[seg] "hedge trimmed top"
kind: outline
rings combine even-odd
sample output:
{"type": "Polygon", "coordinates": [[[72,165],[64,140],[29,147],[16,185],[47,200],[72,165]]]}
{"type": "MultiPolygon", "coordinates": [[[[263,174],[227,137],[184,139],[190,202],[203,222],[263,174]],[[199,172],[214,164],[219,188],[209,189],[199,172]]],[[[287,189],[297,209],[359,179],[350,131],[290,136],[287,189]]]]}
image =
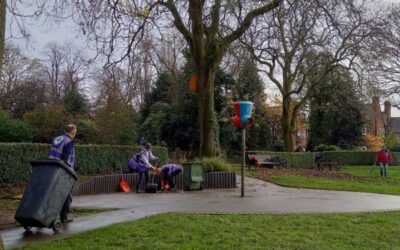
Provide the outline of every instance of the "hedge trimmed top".
{"type": "MultiPolygon", "coordinates": [[[[114,173],[127,170],[127,164],[129,159],[136,153],[140,151],[140,147],[134,146],[106,145],[76,145],[76,155],[77,159],[75,168],[78,174],[84,175],[99,174],[105,174],[114,173]]],[[[0,186],[20,183],[28,180],[31,174],[31,167],[29,163],[31,160],[42,159],[46,159],[50,145],[46,144],[18,143],[0,143],[0,186]]],[[[159,158],[162,163],[166,163],[168,158],[168,153],[166,148],[160,147],[153,147],[154,154],[159,158]]]]}
{"type": "MultiPolygon", "coordinates": [[[[326,152],[322,152],[322,158],[320,161],[332,162],[333,161],[339,162],[345,165],[371,165],[374,163],[376,152],[358,151],[330,151],[326,152]]],[[[310,152],[297,152],[293,153],[289,152],[280,152],[258,151],[248,151],[249,153],[263,155],[268,155],[281,157],[287,161],[287,167],[298,168],[308,168],[314,166],[315,162],[314,154],[310,152]]],[[[393,159],[392,165],[400,165],[400,152],[391,152],[393,159]]]]}

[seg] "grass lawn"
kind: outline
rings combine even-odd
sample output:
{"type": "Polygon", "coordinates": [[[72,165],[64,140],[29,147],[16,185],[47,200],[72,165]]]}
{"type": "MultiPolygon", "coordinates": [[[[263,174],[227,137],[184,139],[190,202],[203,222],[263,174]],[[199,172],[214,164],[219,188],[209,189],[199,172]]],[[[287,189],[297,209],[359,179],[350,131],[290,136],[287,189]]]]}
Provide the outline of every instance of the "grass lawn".
{"type": "MultiPolygon", "coordinates": [[[[400,166],[389,167],[388,178],[380,178],[379,168],[377,167],[371,172],[371,166],[350,166],[344,168],[344,170],[337,172],[324,171],[323,173],[318,173],[318,171],[306,170],[300,170],[276,171],[275,175],[273,170],[269,172],[273,173],[265,175],[264,171],[258,171],[255,177],[266,180],[279,185],[289,187],[318,189],[339,190],[389,194],[400,195],[400,166]]],[[[254,176],[254,172],[250,174],[254,176]]]]}
{"type": "MultiPolygon", "coordinates": [[[[352,191],[400,195],[400,166],[389,166],[388,177],[382,179],[380,176],[379,166],[376,166],[371,172],[372,166],[348,166],[339,172],[333,171],[325,171],[321,172],[312,170],[298,169],[285,169],[279,170],[261,169],[255,170],[246,168],[245,176],[257,178],[271,182],[281,186],[289,187],[317,189],[352,191]]],[[[240,164],[231,164],[231,169],[235,171],[240,175],[240,164]]]]}
{"type": "Polygon", "coordinates": [[[387,212],[383,213],[326,214],[272,215],[205,215],[172,213],[154,216],[128,223],[113,225],[108,227],[87,232],[66,239],[43,243],[35,243],[28,245],[24,249],[161,249],[400,249],[400,238],[398,234],[400,230],[400,212],[387,212]]]}

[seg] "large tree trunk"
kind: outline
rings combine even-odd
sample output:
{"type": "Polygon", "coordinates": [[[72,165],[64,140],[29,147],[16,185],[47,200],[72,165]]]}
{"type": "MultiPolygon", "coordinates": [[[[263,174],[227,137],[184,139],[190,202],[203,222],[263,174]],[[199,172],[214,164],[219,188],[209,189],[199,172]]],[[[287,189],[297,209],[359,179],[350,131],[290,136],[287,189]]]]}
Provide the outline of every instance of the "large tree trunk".
{"type": "Polygon", "coordinates": [[[5,38],[6,20],[6,0],[0,0],[0,72],[1,72],[3,64],[4,53],[5,43],[5,38]]]}
{"type": "Polygon", "coordinates": [[[217,124],[217,120],[214,108],[214,80],[216,72],[215,67],[204,66],[200,66],[197,73],[198,75],[198,116],[200,132],[200,156],[215,156],[217,151],[216,131],[215,131],[217,124]]]}
{"type": "Polygon", "coordinates": [[[292,106],[292,102],[290,98],[284,98],[282,104],[283,111],[282,112],[282,122],[283,138],[285,146],[285,150],[289,152],[293,152],[295,148],[296,142],[295,125],[296,127],[295,120],[296,114],[293,114],[291,104],[292,106]]]}

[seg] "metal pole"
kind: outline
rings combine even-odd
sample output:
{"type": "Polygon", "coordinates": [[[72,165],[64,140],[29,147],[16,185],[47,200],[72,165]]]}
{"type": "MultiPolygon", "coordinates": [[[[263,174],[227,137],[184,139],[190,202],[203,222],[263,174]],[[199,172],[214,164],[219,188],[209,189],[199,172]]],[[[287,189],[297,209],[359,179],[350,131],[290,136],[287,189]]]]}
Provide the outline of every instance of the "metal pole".
{"type": "Polygon", "coordinates": [[[244,184],[245,180],[244,176],[245,160],[246,141],[246,129],[242,129],[242,156],[241,173],[241,197],[244,197],[244,184]]]}

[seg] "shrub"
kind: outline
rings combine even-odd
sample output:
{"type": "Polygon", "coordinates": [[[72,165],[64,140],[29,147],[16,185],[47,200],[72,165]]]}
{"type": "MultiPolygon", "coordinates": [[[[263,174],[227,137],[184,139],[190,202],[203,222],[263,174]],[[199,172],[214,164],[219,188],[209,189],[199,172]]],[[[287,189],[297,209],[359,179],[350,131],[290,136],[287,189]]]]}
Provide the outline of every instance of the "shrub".
{"type": "Polygon", "coordinates": [[[30,126],[24,122],[22,121],[8,118],[7,114],[1,111],[0,112],[0,142],[30,142],[32,139],[32,130],[30,126]]]}
{"type": "Polygon", "coordinates": [[[285,148],[284,141],[282,140],[277,140],[273,143],[272,148],[273,151],[281,152],[285,150],[285,148]]]}
{"type": "Polygon", "coordinates": [[[215,157],[204,157],[202,160],[205,172],[217,172],[228,171],[229,169],[229,164],[226,163],[223,159],[215,157]]]}
{"type": "MultiPolygon", "coordinates": [[[[99,145],[76,145],[76,152],[77,156],[76,169],[78,175],[88,175],[99,174],[116,173],[127,169],[127,163],[132,155],[140,151],[139,147],[133,146],[99,145]]],[[[8,185],[23,182],[29,179],[31,172],[31,168],[29,162],[32,160],[47,158],[49,148],[49,144],[16,143],[8,144],[4,143],[0,143],[0,186],[8,185]]],[[[167,152],[166,148],[158,147],[153,147],[154,154],[160,158],[161,163],[167,163],[167,152]]]]}
{"type": "MultiPolygon", "coordinates": [[[[371,165],[374,163],[376,152],[364,151],[341,151],[339,152],[323,152],[322,161],[336,161],[346,165],[371,165]]],[[[399,152],[391,152],[393,159],[392,165],[398,165],[399,163],[399,152]]]]}
{"type": "Polygon", "coordinates": [[[319,145],[315,147],[315,151],[340,151],[340,147],[339,147],[335,145],[331,145],[319,144],[319,145]]]}

